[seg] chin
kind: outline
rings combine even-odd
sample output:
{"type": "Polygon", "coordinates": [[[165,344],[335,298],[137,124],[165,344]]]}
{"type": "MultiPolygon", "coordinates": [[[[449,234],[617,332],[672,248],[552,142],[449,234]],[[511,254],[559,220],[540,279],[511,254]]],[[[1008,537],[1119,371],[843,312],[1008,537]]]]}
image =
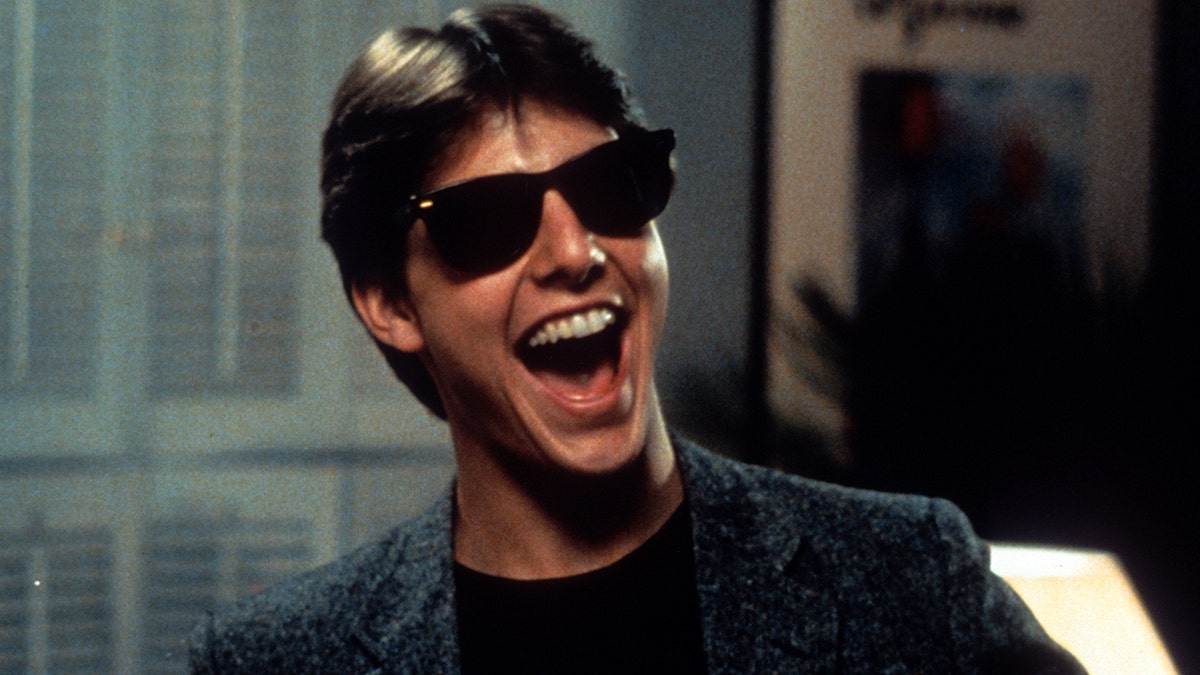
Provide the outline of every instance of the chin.
{"type": "Polygon", "coordinates": [[[538,443],[545,462],[550,466],[578,476],[601,476],[619,473],[638,462],[643,455],[647,444],[645,426],[640,420],[629,420],[625,425],[591,430],[581,430],[565,434],[556,434],[545,429],[546,434],[538,443]]]}

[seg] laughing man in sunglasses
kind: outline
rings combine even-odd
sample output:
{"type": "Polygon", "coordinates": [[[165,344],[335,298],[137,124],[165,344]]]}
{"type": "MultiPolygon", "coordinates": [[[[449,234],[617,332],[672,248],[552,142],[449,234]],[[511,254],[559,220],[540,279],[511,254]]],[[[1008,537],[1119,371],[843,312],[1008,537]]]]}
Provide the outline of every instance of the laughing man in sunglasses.
{"type": "Polygon", "coordinates": [[[826,672],[871,673],[1077,672],[1077,664],[1050,641],[1015,595],[988,571],[987,553],[959,512],[945,502],[851,491],[723,460],[667,431],[652,374],[667,305],[667,264],[654,220],[666,207],[673,185],[673,132],[645,128],[615,73],[596,59],[590,44],[553,16],[528,7],[492,6],[454,14],[438,32],[410,29],[386,32],[351,66],[337,93],[323,147],[324,234],[338,261],[350,302],[400,379],[450,427],[457,467],[455,484],[428,512],[375,545],[251,599],[201,625],[193,642],[192,665],[197,672],[561,672],[826,672]]]}

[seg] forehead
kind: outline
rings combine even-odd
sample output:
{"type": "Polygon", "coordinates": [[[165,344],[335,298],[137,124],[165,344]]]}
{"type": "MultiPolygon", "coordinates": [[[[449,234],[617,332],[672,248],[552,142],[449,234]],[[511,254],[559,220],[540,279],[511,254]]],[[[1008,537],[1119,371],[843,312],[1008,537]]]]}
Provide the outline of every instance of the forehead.
{"type": "Polygon", "coordinates": [[[525,100],[517,107],[489,107],[467,126],[437,159],[423,182],[423,189],[428,190],[488,175],[517,172],[540,172],[554,167],[616,137],[615,131],[601,125],[584,115],[535,100],[525,100]]]}

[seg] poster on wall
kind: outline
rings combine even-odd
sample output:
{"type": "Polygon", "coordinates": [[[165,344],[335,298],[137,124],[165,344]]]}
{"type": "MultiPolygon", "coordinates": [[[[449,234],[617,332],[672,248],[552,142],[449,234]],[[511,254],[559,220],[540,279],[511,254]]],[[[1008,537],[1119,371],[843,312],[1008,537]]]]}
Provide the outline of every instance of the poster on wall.
{"type": "Polygon", "coordinates": [[[1037,277],[1057,274],[1062,284],[1080,290],[1089,283],[1084,256],[1083,189],[1086,179],[1085,133],[1088,116],[1088,85],[1085,79],[1069,76],[973,74],[944,70],[903,70],[867,69],[858,74],[855,134],[856,181],[852,195],[852,225],[856,258],[855,291],[858,306],[868,306],[891,299],[896,283],[949,283],[966,284],[971,277],[1008,275],[1011,267],[1001,251],[1024,256],[1018,272],[1037,277]],[[1039,264],[1046,268],[1039,273],[1030,268],[1039,264]]]}
{"type": "Polygon", "coordinates": [[[1071,352],[1081,305],[1116,288],[1137,288],[1146,265],[1153,84],[1154,0],[1118,3],[950,0],[843,0],[786,0],[776,4],[768,260],[767,401],[774,418],[812,441],[802,457],[775,457],[774,462],[850,472],[867,467],[902,482],[901,451],[888,462],[869,455],[875,448],[927,448],[928,461],[954,467],[948,448],[1002,433],[1001,422],[1036,427],[1036,408],[1049,402],[1035,394],[1074,376],[1054,351],[1071,352]],[[1006,403],[1023,398],[1021,410],[1006,403]]]}

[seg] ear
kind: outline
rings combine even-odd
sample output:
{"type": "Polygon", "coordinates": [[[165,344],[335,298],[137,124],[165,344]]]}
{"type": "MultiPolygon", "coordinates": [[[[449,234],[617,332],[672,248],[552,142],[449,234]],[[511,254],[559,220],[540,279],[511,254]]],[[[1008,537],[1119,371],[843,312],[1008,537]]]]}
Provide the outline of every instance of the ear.
{"type": "Polygon", "coordinates": [[[390,298],[380,287],[364,287],[354,286],[351,291],[353,305],[358,315],[371,334],[379,341],[405,353],[417,353],[424,349],[425,341],[415,312],[406,298],[390,298]]]}

